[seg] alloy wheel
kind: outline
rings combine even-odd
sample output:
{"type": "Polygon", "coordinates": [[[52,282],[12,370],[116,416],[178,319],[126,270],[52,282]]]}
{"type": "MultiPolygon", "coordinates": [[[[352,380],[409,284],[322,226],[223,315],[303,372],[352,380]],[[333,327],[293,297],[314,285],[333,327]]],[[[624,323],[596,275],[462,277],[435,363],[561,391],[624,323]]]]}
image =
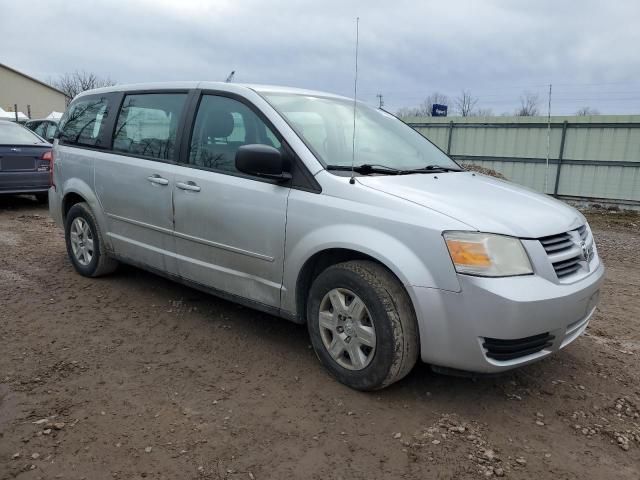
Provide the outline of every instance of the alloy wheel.
{"type": "Polygon", "coordinates": [[[94,255],[94,243],[92,231],[87,221],[81,217],[76,217],[73,221],[70,230],[70,241],[73,254],[76,260],[80,265],[85,266],[89,265],[94,255]]]}
{"type": "Polygon", "coordinates": [[[320,304],[319,315],[319,323],[321,338],[326,349],[333,359],[342,367],[351,370],[362,370],[370,364],[374,356],[376,347],[376,332],[368,310],[363,300],[350,290],[343,288],[336,288],[329,291],[323,298],[320,304]]]}

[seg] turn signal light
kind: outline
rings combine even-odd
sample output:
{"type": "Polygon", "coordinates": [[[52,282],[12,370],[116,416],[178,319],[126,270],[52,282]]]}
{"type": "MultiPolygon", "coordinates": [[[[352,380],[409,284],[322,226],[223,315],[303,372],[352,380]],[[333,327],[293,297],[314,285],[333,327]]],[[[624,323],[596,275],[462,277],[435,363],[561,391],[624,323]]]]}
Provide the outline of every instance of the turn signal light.
{"type": "Polygon", "coordinates": [[[520,239],[504,235],[469,231],[446,231],[443,235],[453,263],[457,272],[462,274],[491,277],[501,277],[533,274],[531,263],[520,239]]]}
{"type": "Polygon", "coordinates": [[[472,242],[453,239],[447,239],[446,242],[454,264],[461,265],[488,267],[491,265],[491,260],[483,243],[477,242],[472,242]]]}

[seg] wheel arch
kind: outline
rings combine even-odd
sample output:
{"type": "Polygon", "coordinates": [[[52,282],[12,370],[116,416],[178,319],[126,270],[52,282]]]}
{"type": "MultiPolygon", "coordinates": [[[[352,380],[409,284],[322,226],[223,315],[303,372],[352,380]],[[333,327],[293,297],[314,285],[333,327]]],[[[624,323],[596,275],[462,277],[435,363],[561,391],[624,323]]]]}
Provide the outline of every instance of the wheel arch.
{"type": "MultiPolygon", "coordinates": [[[[284,316],[303,324],[305,315],[302,300],[308,292],[309,282],[313,280],[313,272],[318,269],[317,264],[326,266],[330,265],[329,259],[335,262],[362,259],[370,259],[382,265],[396,277],[409,295],[416,311],[413,287],[418,286],[459,290],[457,278],[442,270],[440,261],[431,266],[427,264],[426,252],[415,252],[410,242],[404,242],[400,237],[370,226],[347,224],[331,224],[305,232],[300,236],[288,234],[287,239],[281,301],[281,311],[284,316]]],[[[431,255],[440,255],[439,249],[432,249],[431,255]]]]}
{"type": "MultiPolygon", "coordinates": [[[[63,192],[61,204],[62,221],[65,225],[67,215],[72,206],[81,202],[86,202],[90,208],[102,232],[106,233],[108,230],[105,216],[100,203],[92,188],[86,182],[74,177],[65,182],[62,189],[63,192]]],[[[111,250],[109,237],[105,235],[104,239],[106,250],[111,250]]]]}
{"type": "Polygon", "coordinates": [[[306,324],[306,305],[310,289],[313,282],[322,271],[331,266],[340,263],[356,260],[365,260],[373,262],[381,266],[390,272],[407,294],[412,308],[415,314],[417,313],[415,307],[412,297],[400,275],[382,259],[376,256],[358,249],[346,247],[329,247],[317,251],[310,256],[304,263],[298,274],[295,286],[295,313],[292,319],[297,323],[306,324]]]}
{"type": "Polygon", "coordinates": [[[62,200],[62,216],[63,222],[66,222],[66,218],[68,213],[72,206],[78,203],[86,202],[86,199],[76,192],[72,191],[65,194],[62,200]]]}

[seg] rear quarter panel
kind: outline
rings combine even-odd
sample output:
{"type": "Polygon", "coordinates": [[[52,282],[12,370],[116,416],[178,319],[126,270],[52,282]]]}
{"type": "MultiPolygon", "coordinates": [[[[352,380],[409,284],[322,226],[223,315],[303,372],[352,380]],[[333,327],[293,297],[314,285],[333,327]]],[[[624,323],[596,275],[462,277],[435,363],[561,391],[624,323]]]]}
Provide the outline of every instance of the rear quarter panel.
{"type": "MultiPolygon", "coordinates": [[[[107,224],[102,207],[95,193],[94,176],[94,150],[55,144],[54,150],[54,179],[58,193],[61,212],[60,216],[63,217],[63,206],[67,195],[74,193],[82,197],[88,204],[95,216],[99,224],[99,228],[105,233],[107,224]]],[[[108,237],[104,235],[107,250],[112,250],[108,237]]]]}

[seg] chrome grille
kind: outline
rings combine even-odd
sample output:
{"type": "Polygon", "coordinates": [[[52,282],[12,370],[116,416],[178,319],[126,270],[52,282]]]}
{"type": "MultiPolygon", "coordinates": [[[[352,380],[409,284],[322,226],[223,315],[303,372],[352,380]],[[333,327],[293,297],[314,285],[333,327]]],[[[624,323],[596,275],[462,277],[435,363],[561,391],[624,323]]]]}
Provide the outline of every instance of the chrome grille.
{"type": "Polygon", "coordinates": [[[568,232],[560,234],[542,238],[540,240],[547,254],[558,253],[570,249],[575,245],[570,235],[568,232]]]}
{"type": "Polygon", "coordinates": [[[581,244],[583,241],[590,250],[593,246],[593,239],[586,225],[586,224],[574,230],[541,238],[539,240],[548,256],[557,277],[560,281],[573,279],[572,278],[582,272],[586,273],[590,270],[582,254],[581,244]]]}
{"type": "Polygon", "coordinates": [[[585,224],[577,229],[577,231],[580,236],[582,240],[586,240],[588,236],[587,228],[585,224]]]}
{"type": "Polygon", "coordinates": [[[563,278],[567,276],[572,274],[580,269],[581,265],[580,266],[581,256],[577,256],[570,259],[564,261],[556,262],[552,264],[558,278],[563,278]]]}

